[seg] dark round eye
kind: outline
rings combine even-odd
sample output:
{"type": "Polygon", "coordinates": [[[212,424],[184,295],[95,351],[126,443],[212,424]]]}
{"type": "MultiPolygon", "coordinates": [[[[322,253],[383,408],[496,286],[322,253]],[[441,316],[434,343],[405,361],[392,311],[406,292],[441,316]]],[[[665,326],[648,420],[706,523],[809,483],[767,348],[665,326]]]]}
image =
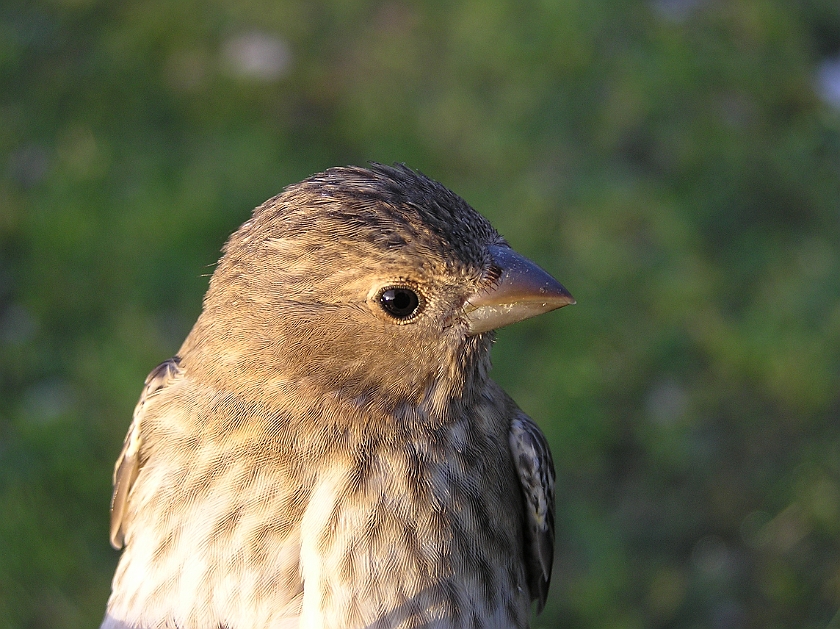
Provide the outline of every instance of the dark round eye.
{"type": "Polygon", "coordinates": [[[420,305],[420,300],[417,294],[409,288],[405,287],[391,287],[385,289],[380,293],[379,302],[384,311],[390,315],[398,319],[405,320],[410,318],[415,315],[420,305]]]}

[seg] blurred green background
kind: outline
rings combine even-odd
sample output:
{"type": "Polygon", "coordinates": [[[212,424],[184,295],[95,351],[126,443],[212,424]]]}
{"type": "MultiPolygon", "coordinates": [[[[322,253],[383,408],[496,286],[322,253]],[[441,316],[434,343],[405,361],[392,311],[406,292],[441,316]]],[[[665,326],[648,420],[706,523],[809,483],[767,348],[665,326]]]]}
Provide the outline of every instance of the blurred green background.
{"type": "Polygon", "coordinates": [[[489,218],[515,247],[555,274],[574,293],[579,305],[501,331],[494,353],[494,375],[549,434],[558,470],[558,550],[549,604],[534,626],[582,628],[840,628],[840,175],[840,4],[835,0],[568,0],[546,1],[174,0],[4,0],[0,6],[0,628],[95,628],[102,616],[117,555],[107,544],[110,474],[146,373],[175,352],[199,312],[208,277],[224,239],[263,201],[284,186],[332,165],[403,161],[448,185],[489,218]]]}

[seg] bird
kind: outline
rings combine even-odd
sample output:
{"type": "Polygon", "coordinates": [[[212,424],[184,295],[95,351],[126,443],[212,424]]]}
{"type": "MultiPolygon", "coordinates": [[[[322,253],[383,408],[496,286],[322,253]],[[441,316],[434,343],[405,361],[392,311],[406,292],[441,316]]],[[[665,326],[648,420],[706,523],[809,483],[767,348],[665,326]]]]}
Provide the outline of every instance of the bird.
{"type": "Polygon", "coordinates": [[[371,163],[368,167],[334,167],[289,186],[261,205],[227,240],[204,297],[202,311],[178,352],[149,373],[114,471],[110,539],[120,553],[102,629],[524,628],[546,602],[554,555],[555,470],[544,433],[489,376],[495,329],[575,302],[566,288],[532,261],[517,253],[483,216],[447,187],[406,166],[371,163]]]}

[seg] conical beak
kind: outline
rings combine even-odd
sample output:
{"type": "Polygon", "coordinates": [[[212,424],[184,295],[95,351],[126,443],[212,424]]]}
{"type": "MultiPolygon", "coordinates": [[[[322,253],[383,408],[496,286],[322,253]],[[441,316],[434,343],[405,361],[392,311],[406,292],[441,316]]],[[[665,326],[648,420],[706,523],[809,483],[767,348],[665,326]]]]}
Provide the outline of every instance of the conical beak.
{"type": "Polygon", "coordinates": [[[489,246],[495,266],[502,270],[497,282],[470,297],[465,304],[465,312],[471,334],[477,334],[507,325],[575,303],[574,299],[560,283],[530,260],[520,255],[507,246],[489,246]]]}

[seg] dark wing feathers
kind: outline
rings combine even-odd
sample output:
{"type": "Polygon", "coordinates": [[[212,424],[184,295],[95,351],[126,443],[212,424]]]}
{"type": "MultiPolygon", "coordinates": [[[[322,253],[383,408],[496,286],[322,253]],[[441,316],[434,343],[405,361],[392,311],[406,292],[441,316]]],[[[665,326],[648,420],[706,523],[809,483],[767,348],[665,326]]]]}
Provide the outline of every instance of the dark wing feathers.
{"type": "Polygon", "coordinates": [[[145,385],[133,414],[133,419],[125,439],[123,448],[116,462],[113,479],[114,488],[111,505],[110,540],[113,547],[119,549],[123,546],[124,538],[123,520],[129,494],[140,468],[139,452],[142,441],[141,426],[144,408],[148,399],[182,374],[179,364],[181,359],[176,355],[154,368],[145,381],[145,385]]]}
{"type": "Polygon", "coordinates": [[[554,553],[555,470],[549,448],[544,435],[536,424],[524,412],[518,411],[511,423],[509,438],[513,461],[518,474],[524,499],[526,554],[529,584],[532,600],[537,600],[539,613],[545,604],[551,576],[554,553]]]}

